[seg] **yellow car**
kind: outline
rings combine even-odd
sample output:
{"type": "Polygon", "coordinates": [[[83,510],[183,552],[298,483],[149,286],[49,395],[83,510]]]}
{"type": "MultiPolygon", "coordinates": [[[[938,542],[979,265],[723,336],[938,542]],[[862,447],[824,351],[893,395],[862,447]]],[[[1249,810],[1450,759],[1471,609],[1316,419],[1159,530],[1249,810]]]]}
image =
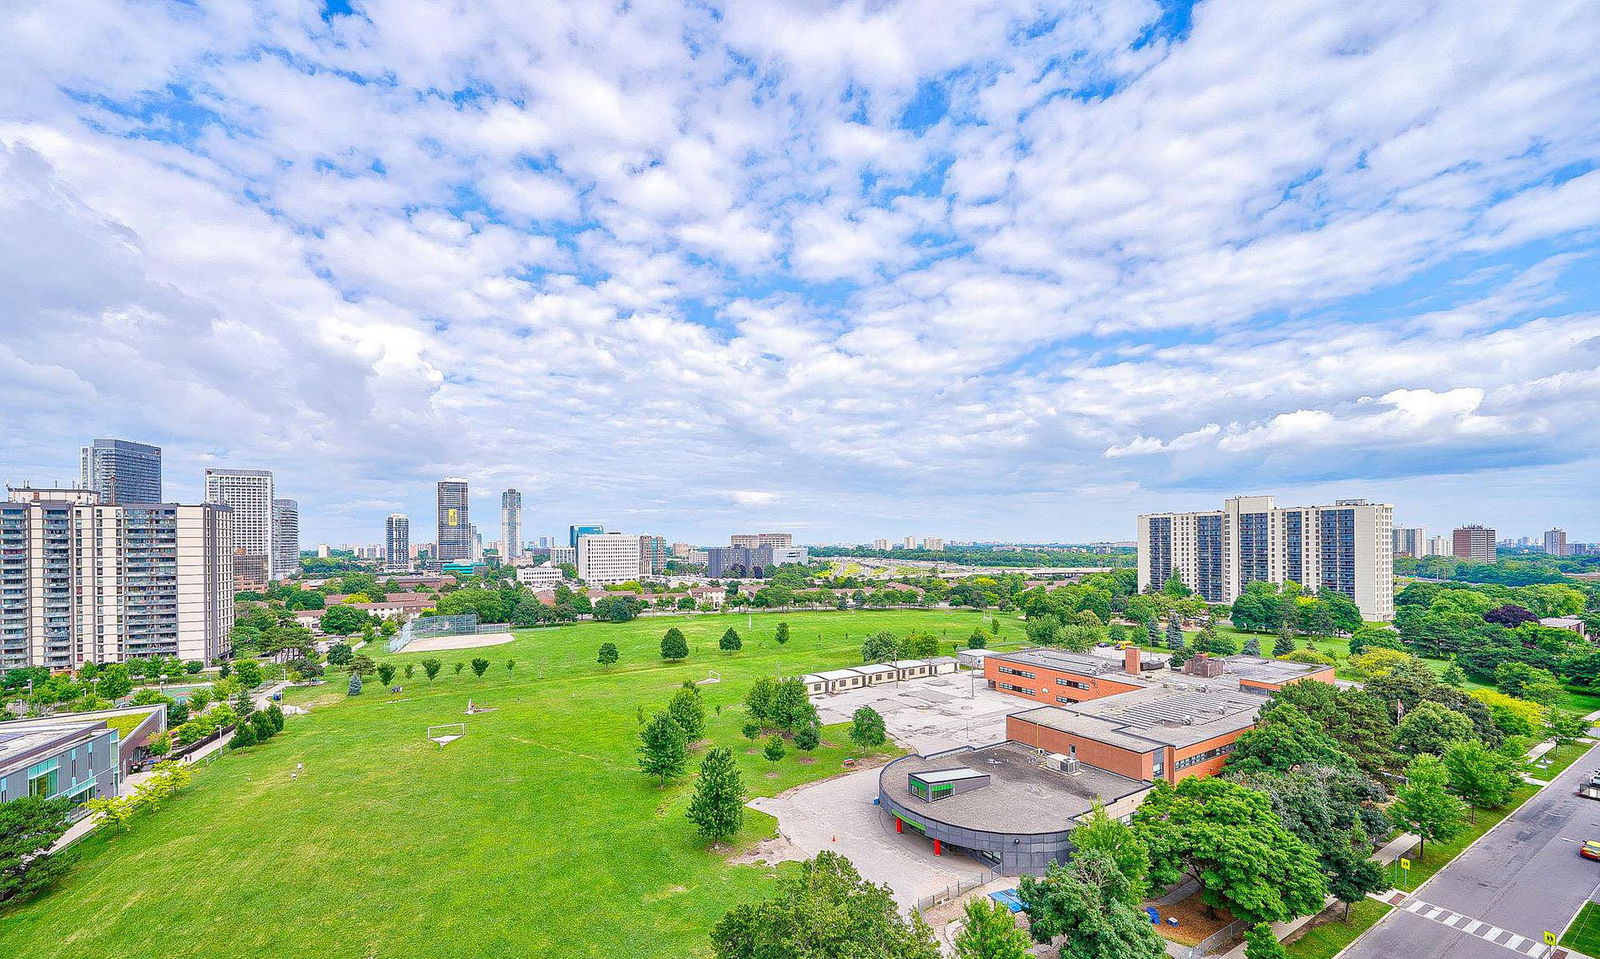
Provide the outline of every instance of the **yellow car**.
{"type": "Polygon", "coordinates": [[[1600,861],[1600,841],[1589,840],[1585,842],[1580,846],[1579,853],[1582,857],[1593,860],[1600,861]]]}

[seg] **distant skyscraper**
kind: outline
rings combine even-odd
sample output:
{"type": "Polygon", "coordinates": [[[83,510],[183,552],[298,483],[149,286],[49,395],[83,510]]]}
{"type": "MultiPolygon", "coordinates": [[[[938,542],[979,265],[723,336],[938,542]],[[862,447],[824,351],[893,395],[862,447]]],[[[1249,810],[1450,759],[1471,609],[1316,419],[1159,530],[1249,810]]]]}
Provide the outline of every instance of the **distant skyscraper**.
{"type": "Polygon", "coordinates": [[[889,541],[885,538],[878,538],[873,541],[873,549],[876,551],[887,551],[889,548],[889,541]]]}
{"type": "Polygon", "coordinates": [[[1544,552],[1553,556],[1568,556],[1567,534],[1564,530],[1557,528],[1544,532],[1543,537],[1543,548],[1544,552]]]}
{"type": "Polygon", "coordinates": [[[299,538],[299,516],[297,500],[289,499],[273,499],[273,568],[275,578],[282,579],[299,570],[300,549],[299,538]]]}
{"type": "Polygon", "coordinates": [[[156,446],[123,440],[101,438],[81,450],[81,488],[98,492],[101,504],[160,503],[162,498],[161,449],[156,446]]]}
{"type": "Polygon", "coordinates": [[[230,506],[233,510],[233,541],[236,552],[267,557],[269,579],[274,577],[273,520],[274,488],[273,474],[267,470],[206,469],[205,474],[206,502],[230,506]]]}
{"type": "Polygon", "coordinates": [[[408,566],[411,557],[409,538],[409,519],[405,514],[393,513],[388,516],[385,523],[385,561],[388,565],[401,566],[408,566]]]}
{"type": "Polygon", "coordinates": [[[1427,544],[1425,534],[1425,529],[1420,527],[1410,528],[1394,527],[1392,531],[1392,551],[1394,556],[1401,557],[1421,558],[1427,554],[1427,544]]]}
{"type": "Polygon", "coordinates": [[[1387,621],[1393,618],[1392,505],[1340,499],[1330,506],[1277,507],[1272,495],[1228,498],[1222,510],[1184,513],[1149,514],[1138,517],[1138,585],[1141,592],[1152,587],[1159,589],[1174,575],[1209,603],[1232,603],[1250,582],[1297,582],[1309,592],[1327,588],[1347,595],[1360,609],[1365,619],[1387,621]]]}
{"type": "Polygon", "coordinates": [[[580,536],[591,535],[602,535],[605,531],[603,526],[595,525],[574,525],[569,527],[569,547],[577,549],[580,536]]]}
{"type": "Polygon", "coordinates": [[[516,559],[522,553],[522,497],[519,491],[513,488],[503,492],[501,502],[502,546],[502,558],[506,560],[516,559]]]}
{"type": "Polygon", "coordinates": [[[916,548],[916,538],[911,536],[904,537],[901,545],[905,549],[910,550],[916,548]]]}
{"type": "Polygon", "coordinates": [[[1457,557],[1479,562],[1492,563],[1496,561],[1496,531],[1477,524],[1454,529],[1452,536],[1453,545],[1452,554],[1457,557]]]}
{"type": "Polygon", "coordinates": [[[944,540],[939,537],[925,537],[922,544],[923,550],[936,551],[942,551],[945,547],[944,540]]]}
{"type": "Polygon", "coordinates": [[[1453,546],[1452,537],[1440,535],[1427,538],[1427,550],[1424,555],[1431,556],[1448,556],[1452,554],[1453,546]]]}
{"type": "Polygon", "coordinates": [[[444,562],[470,561],[473,557],[473,542],[469,511],[469,490],[467,481],[463,478],[447,478],[437,483],[437,553],[435,558],[444,562]]]}
{"type": "Polygon", "coordinates": [[[669,555],[667,544],[664,537],[652,535],[640,535],[639,540],[640,553],[639,558],[639,570],[642,575],[651,575],[663,572],[669,555]]]}

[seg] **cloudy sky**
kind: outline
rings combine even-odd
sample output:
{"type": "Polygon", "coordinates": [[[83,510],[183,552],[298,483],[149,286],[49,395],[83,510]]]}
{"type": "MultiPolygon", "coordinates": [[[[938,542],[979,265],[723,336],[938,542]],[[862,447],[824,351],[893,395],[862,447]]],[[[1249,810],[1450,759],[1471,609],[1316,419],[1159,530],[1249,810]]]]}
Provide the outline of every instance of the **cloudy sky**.
{"type": "Polygon", "coordinates": [[[792,528],[808,542],[924,534],[1040,541],[1131,537],[1137,511],[1209,507],[1235,492],[1273,492],[1301,502],[1362,495],[1396,502],[1398,522],[1439,527],[1480,520],[1517,536],[1561,523],[1575,539],[1600,540],[1600,56],[1594,0],[1160,2],[581,2],[9,0],[0,19],[0,430],[6,481],[72,479],[78,444],[100,435],[163,445],[169,498],[198,500],[205,465],[270,468],[302,508],[305,541],[374,541],[394,509],[427,530],[436,478],[468,475],[485,538],[497,536],[499,489],[523,489],[531,535],[583,521],[707,542],[741,529],[792,528]]]}

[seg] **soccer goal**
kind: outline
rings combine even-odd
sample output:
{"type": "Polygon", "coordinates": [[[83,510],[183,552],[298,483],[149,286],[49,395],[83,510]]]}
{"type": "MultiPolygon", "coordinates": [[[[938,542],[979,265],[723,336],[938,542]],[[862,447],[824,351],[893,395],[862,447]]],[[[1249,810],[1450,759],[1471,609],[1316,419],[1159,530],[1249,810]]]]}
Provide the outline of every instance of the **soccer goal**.
{"type": "Polygon", "coordinates": [[[710,670],[707,678],[695,681],[695,685],[703,685],[720,683],[721,680],[720,673],[715,670],[710,670]]]}
{"type": "Polygon", "coordinates": [[[454,723],[429,726],[427,730],[427,738],[437,744],[442,749],[447,744],[465,735],[465,723],[454,723]]]}

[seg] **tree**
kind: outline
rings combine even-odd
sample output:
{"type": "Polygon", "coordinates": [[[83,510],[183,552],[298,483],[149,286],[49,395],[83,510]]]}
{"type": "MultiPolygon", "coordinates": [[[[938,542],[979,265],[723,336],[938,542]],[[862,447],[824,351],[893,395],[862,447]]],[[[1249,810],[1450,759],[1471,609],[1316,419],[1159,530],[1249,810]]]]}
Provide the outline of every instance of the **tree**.
{"type": "Polygon", "coordinates": [[[689,649],[685,635],[678,627],[671,627],[663,635],[660,645],[660,653],[662,658],[671,661],[686,659],[689,654],[689,649]]]}
{"type": "Polygon", "coordinates": [[[258,663],[252,660],[238,660],[233,663],[234,674],[245,689],[253,689],[261,685],[263,678],[261,669],[258,663]]]}
{"type": "Polygon", "coordinates": [[[1428,753],[1438,756],[1452,743],[1475,738],[1472,723],[1463,714],[1432,701],[1420,703],[1405,715],[1396,729],[1395,743],[1398,748],[1411,754],[1428,753]]]}
{"type": "Polygon", "coordinates": [[[47,799],[35,796],[23,796],[0,804],[0,903],[22,899],[40,891],[49,885],[63,868],[64,860],[49,850],[67,829],[72,803],[67,798],[47,799]]]}
{"type": "Polygon", "coordinates": [[[861,706],[854,712],[850,737],[854,744],[864,749],[883,745],[887,739],[884,722],[881,715],[870,706],[861,706]]]}
{"type": "Polygon", "coordinates": [[[711,749],[701,764],[694,795],[687,811],[687,818],[696,824],[700,836],[716,842],[730,838],[737,833],[742,824],[745,795],[741,775],[728,748],[711,749]]]}
{"type": "Polygon", "coordinates": [[[826,851],[800,865],[799,872],[778,880],[776,893],[766,900],[734,907],[715,925],[711,938],[716,959],[776,959],[783,956],[822,959],[939,959],[941,953],[935,938],[919,914],[902,915],[889,888],[864,881],[845,857],[826,851]]]}
{"type": "Polygon", "coordinates": [[[480,678],[485,674],[490,664],[486,658],[476,657],[471,660],[471,668],[475,675],[480,678]]]}
{"type": "Polygon", "coordinates": [[[146,749],[149,754],[156,757],[162,757],[168,755],[171,751],[172,745],[170,733],[165,731],[147,741],[146,749]]]}
{"type": "Polygon", "coordinates": [[[1247,930],[1245,938],[1245,959],[1286,959],[1287,954],[1268,923],[1256,923],[1247,930]]]}
{"type": "Polygon", "coordinates": [[[1151,646],[1160,646],[1162,641],[1161,629],[1158,621],[1155,617],[1146,621],[1146,630],[1147,638],[1146,645],[1151,646]]]}
{"type": "Polygon", "coordinates": [[[868,636],[864,642],[862,649],[863,663],[875,663],[888,662],[899,658],[899,638],[891,632],[881,631],[868,636]]]}
{"type": "Polygon", "coordinates": [[[381,684],[386,687],[390,685],[396,673],[395,667],[390,662],[383,662],[377,666],[377,671],[381,684]]]}
{"type": "Polygon", "coordinates": [[[1561,695],[1561,688],[1555,677],[1550,671],[1534,667],[1519,661],[1509,661],[1499,664],[1494,670],[1495,688],[1508,695],[1550,705],[1561,695]]]}
{"type": "Polygon", "coordinates": [[[743,698],[747,713],[752,719],[761,724],[775,725],[775,701],[779,686],[778,682],[772,678],[763,676],[756,679],[743,698]]]}
{"type": "Polygon", "coordinates": [[[821,735],[819,727],[812,724],[808,724],[795,731],[793,737],[793,742],[796,748],[805,752],[809,752],[819,747],[821,742],[821,735]]]}
{"type": "Polygon", "coordinates": [[[442,662],[435,658],[429,658],[421,661],[422,668],[429,681],[433,681],[442,668],[442,662]]]}
{"type": "Polygon", "coordinates": [[[619,659],[619,653],[618,648],[614,642],[605,642],[600,645],[597,661],[600,665],[609,667],[617,663],[619,659]]]}
{"type": "Polygon", "coordinates": [[[332,666],[342,666],[350,664],[354,655],[352,648],[347,643],[339,642],[331,646],[326,655],[326,662],[332,666]]]}
{"type": "Polygon", "coordinates": [[[134,814],[141,804],[135,795],[120,796],[101,797],[88,800],[84,805],[89,812],[98,817],[98,822],[125,832],[134,814]]]}
{"type": "MultiPolygon", "coordinates": [[[[286,720],[285,715],[281,707],[275,703],[271,703],[265,711],[276,732],[281,732],[284,728],[286,720]]],[[[185,770],[189,767],[183,767],[185,770]]]]}
{"type": "Polygon", "coordinates": [[[1186,644],[1181,621],[1174,613],[1168,617],[1166,631],[1166,644],[1169,649],[1175,651],[1184,649],[1186,644]]]}
{"type": "Polygon", "coordinates": [[[664,786],[667,780],[675,778],[683,772],[687,762],[687,739],[681,727],[665,712],[657,712],[641,731],[641,744],[639,748],[639,766],[644,773],[658,778],[660,785],[664,786]]]}
{"type": "Polygon", "coordinates": [[[974,627],[972,634],[968,637],[967,647],[971,649],[983,649],[987,647],[988,641],[988,637],[980,627],[974,627]]]}
{"type": "Polygon", "coordinates": [[[1381,648],[1402,651],[1406,649],[1398,634],[1392,629],[1384,626],[1362,625],[1352,632],[1349,642],[1349,652],[1352,657],[1371,649],[1381,648]]]}
{"type": "Polygon", "coordinates": [[[1448,774],[1450,786],[1471,808],[1475,820],[1475,810],[1497,808],[1510,801],[1514,789],[1520,781],[1518,763],[1502,752],[1490,750],[1474,741],[1452,743],[1444,752],[1442,759],[1448,774]]]}
{"type": "Polygon", "coordinates": [[[1242,650],[1242,655],[1255,656],[1261,656],[1261,644],[1258,636],[1252,635],[1245,640],[1242,650]]]}
{"type": "Polygon", "coordinates": [[[1348,663],[1350,672],[1363,682],[1369,682],[1374,679],[1387,675],[1396,669],[1411,662],[1414,658],[1411,654],[1382,647],[1370,647],[1364,651],[1350,656],[1348,663]]]}
{"type": "Polygon", "coordinates": [[[505,665],[509,676],[514,672],[515,664],[515,660],[508,660],[505,665]]]}
{"type": "Polygon", "coordinates": [[[352,671],[350,675],[347,691],[347,696],[357,696],[362,694],[362,679],[360,673],[352,671]]]}
{"type": "Polygon", "coordinates": [[[779,623],[776,628],[774,640],[780,645],[787,643],[790,637],[790,628],[787,622],[785,621],[779,623]]]}
{"type": "Polygon", "coordinates": [[[1273,642],[1272,654],[1276,657],[1281,657],[1293,652],[1299,648],[1298,643],[1291,631],[1286,626],[1284,631],[1280,632],[1273,642]]]}
{"type": "Polygon", "coordinates": [[[794,731],[806,725],[821,724],[816,708],[810,701],[803,681],[797,678],[789,678],[778,683],[775,691],[770,721],[775,725],[785,730],[794,731]]]}
{"type": "Polygon", "coordinates": [[[960,959],[1028,959],[1030,944],[1029,936],[1019,928],[1014,917],[1007,907],[985,896],[975,896],[964,904],[965,922],[954,943],[956,956],[960,959]]]}
{"type": "Polygon", "coordinates": [[[1458,663],[1452,661],[1440,675],[1440,681],[1448,686],[1459,688],[1466,685],[1467,676],[1458,663]]]}
{"type": "Polygon", "coordinates": [[[1489,623],[1502,626],[1508,629],[1513,629],[1524,624],[1538,622],[1539,617],[1525,607],[1513,604],[1503,604],[1482,614],[1484,620],[1489,623]]]}
{"type": "Polygon", "coordinates": [[[367,611],[344,605],[335,605],[326,609],[319,621],[319,625],[324,633],[330,635],[346,636],[358,632],[368,621],[367,611]]]}
{"type": "Polygon", "coordinates": [[[249,722],[253,728],[258,743],[268,741],[277,731],[275,727],[267,713],[258,711],[250,717],[249,722]]]}
{"type": "Polygon", "coordinates": [[[229,742],[230,748],[239,749],[247,748],[256,745],[259,741],[253,725],[249,720],[241,720],[229,742]]]}
{"type": "Polygon", "coordinates": [[[683,733],[687,744],[696,742],[705,735],[705,708],[697,688],[692,687],[678,689],[669,702],[666,711],[683,733]]]}
{"type": "Polygon", "coordinates": [[[1424,859],[1427,841],[1447,841],[1460,833],[1465,826],[1463,802],[1448,792],[1449,774],[1445,764],[1436,756],[1425,753],[1414,758],[1406,770],[1406,782],[1396,789],[1396,798],[1389,812],[1396,823],[1416,833],[1422,840],[1419,850],[1419,860],[1424,859]]]}
{"type": "Polygon", "coordinates": [[[733,627],[728,627],[719,639],[719,648],[724,652],[734,652],[739,651],[742,647],[742,640],[739,634],[733,627]]]}
{"type": "Polygon", "coordinates": [[[1347,846],[1336,851],[1331,857],[1325,856],[1323,862],[1324,870],[1328,877],[1329,894],[1344,904],[1344,919],[1348,921],[1350,909],[1353,903],[1363,900],[1368,893],[1380,891],[1388,887],[1388,878],[1383,868],[1368,855],[1365,847],[1359,849],[1347,846]]]}
{"type": "Polygon", "coordinates": [[[459,676],[465,667],[465,663],[458,661],[453,664],[453,673],[459,676]]]}
{"type": "Polygon", "coordinates": [[[1586,735],[1591,724],[1585,719],[1574,714],[1559,710],[1550,710],[1545,722],[1545,733],[1554,743],[1557,749],[1569,744],[1586,735]]]}
{"type": "Polygon", "coordinates": [[[1027,904],[1030,920],[1029,931],[1035,941],[1047,943],[1064,936],[1058,955],[1064,959],[1157,959],[1165,954],[1165,947],[1145,914],[1138,908],[1125,879],[1111,859],[1100,851],[1075,854],[1070,864],[1050,863],[1043,878],[1024,874],[1019,881],[1019,897],[1027,904]]]}
{"type": "Polygon", "coordinates": [[[786,749],[782,737],[776,735],[769,738],[763,748],[763,757],[772,762],[780,761],[786,754],[786,749]]]}
{"type": "Polygon", "coordinates": [[[364,654],[356,654],[352,659],[349,665],[349,669],[354,674],[364,676],[370,674],[376,670],[376,664],[372,659],[364,654]]]}
{"type": "Polygon", "coordinates": [[[1254,729],[1241,735],[1236,741],[1234,751],[1227,764],[1227,768],[1245,775],[1266,770],[1285,772],[1298,766],[1311,764],[1337,768],[1352,768],[1353,760],[1340,749],[1338,743],[1324,731],[1321,725],[1293,706],[1284,705],[1263,714],[1254,729]]]}
{"type": "Polygon", "coordinates": [[[1098,852],[1108,857],[1116,866],[1128,885],[1133,903],[1141,901],[1148,895],[1149,851],[1145,843],[1127,824],[1109,816],[1102,802],[1097,799],[1093,803],[1091,812],[1072,832],[1072,841],[1079,854],[1087,852],[1098,852]]]}
{"type": "Polygon", "coordinates": [[[96,681],[96,687],[99,695],[108,699],[115,700],[127,695],[132,691],[132,683],[127,666],[123,664],[111,664],[100,671],[96,681]]]}
{"type": "Polygon", "coordinates": [[[1328,884],[1319,868],[1315,851],[1285,828],[1266,794],[1223,779],[1190,777],[1174,788],[1160,779],[1134,815],[1133,829],[1149,846],[1152,884],[1162,889],[1188,877],[1201,884],[1202,899],[1211,907],[1225,909],[1246,922],[1274,922],[1321,911],[1328,884]]]}

